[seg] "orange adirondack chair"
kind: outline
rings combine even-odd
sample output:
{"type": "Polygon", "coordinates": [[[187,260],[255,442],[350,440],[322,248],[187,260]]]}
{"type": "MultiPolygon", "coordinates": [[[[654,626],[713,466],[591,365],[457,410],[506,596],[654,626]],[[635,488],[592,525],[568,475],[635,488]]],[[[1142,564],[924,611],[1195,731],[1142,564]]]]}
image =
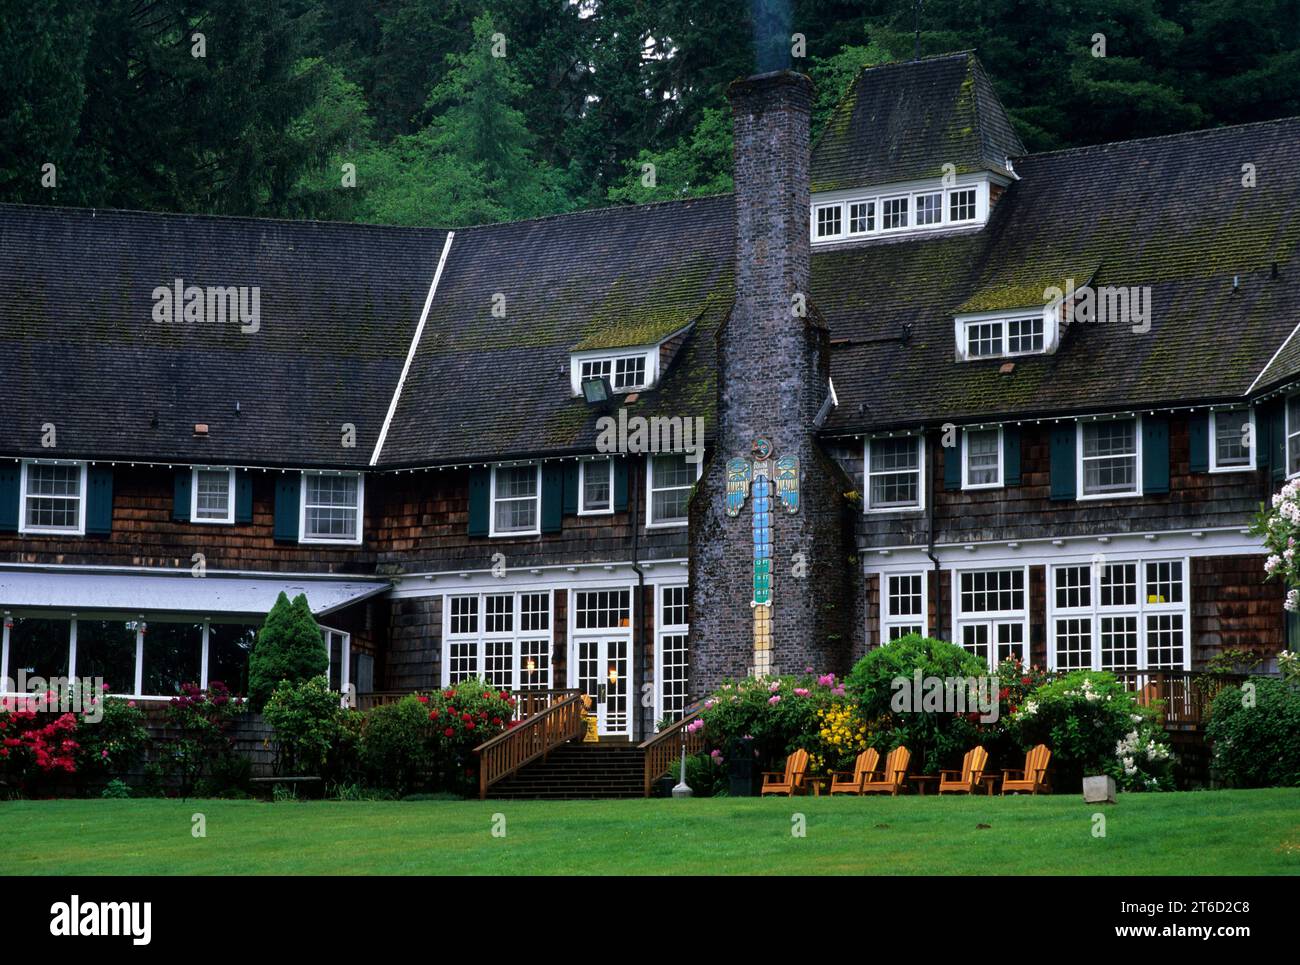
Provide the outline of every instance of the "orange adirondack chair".
{"type": "Polygon", "coordinates": [[[1004,770],[1001,785],[1001,794],[1026,792],[1036,795],[1040,790],[1045,793],[1051,793],[1050,782],[1047,775],[1047,771],[1052,752],[1043,744],[1038,744],[1027,753],[1024,771],[1004,770]]]}
{"type": "Polygon", "coordinates": [[[809,753],[800,748],[788,756],[784,772],[764,772],[761,795],[778,794],[789,796],[806,792],[805,780],[809,763],[809,753]]]}
{"type": "Polygon", "coordinates": [[[879,764],[879,755],[876,749],[870,748],[858,755],[853,772],[834,772],[829,791],[830,795],[839,794],[860,794],[863,783],[875,775],[879,764]]]}
{"type": "Polygon", "coordinates": [[[903,786],[910,761],[910,751],[904,746],[899,746],[890,752],[886,760],[883,774],[877,779],[868,778],[861,786],[861,793],[888,793],[896,797],[903,786]]]}
{"type": "Polygon", "coordinates": [[[977,746],[966,753],[963,759],[961,770],[944,770],[940,772],[939,793],[956,793],[973,794],[978,788],[982,780],[984,771],[987,765],[988,755],[984,746],[977,746]]]}

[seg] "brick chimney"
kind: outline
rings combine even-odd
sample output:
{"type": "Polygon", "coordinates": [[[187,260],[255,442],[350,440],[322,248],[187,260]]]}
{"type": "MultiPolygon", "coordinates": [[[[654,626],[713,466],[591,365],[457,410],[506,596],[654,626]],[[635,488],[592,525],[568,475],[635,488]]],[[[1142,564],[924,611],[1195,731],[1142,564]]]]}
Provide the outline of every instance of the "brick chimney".
{"type": "Polygon", "coordinates": [[[810,257],[809,130],[813,85],[805,75],[779,70],[736,81],[729,89],[734,133],[736,295],[731,312],[718,337],[717,441],[691,504],[691,692],[698,697],[724,680],[754,673],[802,672],[809,665],[821,672],[847,670],[848,556],[842,493],[852,487],[816,443],[814,421],[828,394],[828,341],[826,329],[809,296],[810,257]],[[729,462],[742,459],[751,477],[745,498],[734,516],[727,513],[729,462]],[[781,496],[777,480],[781,457],[798,459],[797,509],[781,496]],[[762,603],[764,567],[754,546],[770,531],[770,606],[762,603]]]}

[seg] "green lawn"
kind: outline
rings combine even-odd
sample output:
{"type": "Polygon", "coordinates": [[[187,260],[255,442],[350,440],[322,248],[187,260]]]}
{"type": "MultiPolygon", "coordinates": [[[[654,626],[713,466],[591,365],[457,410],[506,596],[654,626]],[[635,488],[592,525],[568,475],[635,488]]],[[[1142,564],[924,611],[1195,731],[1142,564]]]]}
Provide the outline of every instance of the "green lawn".
{"type": "Polygon", "coordinates": [[[1118,805],[1103,809],[1083,804],[1077,796],[998,798],[849,798],[654,800],[594,802],[292,802],[128,800],[0,801],[0,844],[6,873],[144,874],[533,873],[747,873],[1300,874],[1300,789],[1123,795],[1118,805]],[[196,811],[206,816],[206,838],[194,838],[190,822],[196,811]],[[806,837],[791,835],[796,812],[806,817],[806,837]],[[1105,837],[1094,837],[1092,814],[1105,814],[1105,837]],[[505,837],[491,835],[495,813],[505,815],[505,837]]]}

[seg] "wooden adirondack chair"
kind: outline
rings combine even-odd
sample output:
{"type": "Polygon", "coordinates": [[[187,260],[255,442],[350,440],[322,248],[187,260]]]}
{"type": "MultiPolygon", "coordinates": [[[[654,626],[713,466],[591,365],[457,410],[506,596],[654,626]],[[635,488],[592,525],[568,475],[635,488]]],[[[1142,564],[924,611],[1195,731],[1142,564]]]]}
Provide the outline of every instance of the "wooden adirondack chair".
{"type": "Polygon", "coordinates": [[[961,770],[944,770],[940,772],[939,793],[956,793],[973,794],[978,788],[982,780],[988,757],[986,749],[982,746],[977,746],[966,753],[963,759],[961,770]]]}
{"type": "Polygon", "coordinates": [[[776,794],[789,796],[805,793],[806,789],[805,780],[809,763],[809,753],[800,748],[788,756],[784,772],[764,772],[761,795],[776,794]]]}
{"type": "Polygon", "coordinates": [[[832,777],[829,791],[830,795],[839,794],[860,794],[863,783],[876,775],[879,764],[879,755],[877,749],[869,748],[858,755],[853,772],[835,772],[832,777]]]}
{"type": "Polygon", "coordinates": [[[1044,793],[1051,793],[1047,771],[1052,752],[1043,744],[1038,744],[1027,753],[1024,771],[1004,770],[1001,785],[1001,794],[1026,792],[1036,795],[1040,790],[1044,793]]]}
{"type": "Polygon", "coordinates": [[[883,774],[877,779],[868,778],[861,786],[861,793],[888,793],[895,797],[903,787],[910,760],[910,752],[905,746],[899,746],[890,752],[886,760],[883,774]]]}

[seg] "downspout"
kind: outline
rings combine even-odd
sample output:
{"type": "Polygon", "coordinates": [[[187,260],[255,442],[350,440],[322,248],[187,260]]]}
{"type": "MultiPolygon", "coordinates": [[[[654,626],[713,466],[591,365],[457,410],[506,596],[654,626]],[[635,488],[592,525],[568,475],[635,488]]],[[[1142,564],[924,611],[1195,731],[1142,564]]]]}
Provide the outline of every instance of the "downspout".
{"type": "Polygon", "coordinates": [[[646,633],[645,575],[639,560],[639,482],[645,470],[631,473],[636,479],[629,479],[629,511],[632,533],[632,568],[638,577],[637,598],[637,608],[633,611],[641,614],[633,630],[633,645],[631,675],[628,697],[632,741],[636,743],[642,731],[640,689],[643,685],[642,666],[644,662],[643,652],[646,633]]]}
{"type": "MultiPolygon", "coordinates": [[[[940,562],[934,552],[934,527],[935,495],[933,461],[924,465],[925,472],[927,536],[926,553],[931,562],[934,576],[934,601],[935,625],[932,629],[934,639],[946,639],[943,632],[944,625],[941,606],[942,586],[940,562]]],[[[929,437],[926,441],[927,456],[932,450],[929,437]]]]}

